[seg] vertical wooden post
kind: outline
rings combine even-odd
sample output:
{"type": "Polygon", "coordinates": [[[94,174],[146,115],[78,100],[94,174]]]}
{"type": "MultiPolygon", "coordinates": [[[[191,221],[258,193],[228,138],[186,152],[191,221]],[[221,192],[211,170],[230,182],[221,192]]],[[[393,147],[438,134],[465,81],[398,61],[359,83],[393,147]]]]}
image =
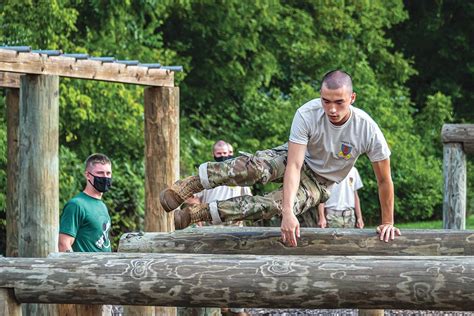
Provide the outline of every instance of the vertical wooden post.
{"type": "MultiPolygon", "coordinates": [[[[59,76],[27,75],[21,77],[19,120],[19,152],[18,205],[20,214],[19,237],[19,257],[45,257],[51,252],[56,252],[57,248],[59,217],[59,177],[58,154],[59,104],[59,76]]],[[[24,304],[23,311],[25,315],[57,315],[56,305],[24,304]]]]}
{"type": "Polygon", "coordinates": [[[444,185],[443,210],[443,229],[465,229],[466,219],[466,156],[463,149],[462,143],[444,143],[443,148],[443,163],[444,185]]]}
{"type": "Polygon", "coordinates": [[[14,88],[10,89],[7,89],[6,100],[7,122],[7,191],[6,195],[7,199],[6,204],[6,255],[9,257],[18,257],[18,248],[19,238],[18,234],[19,228],[18,188],[19,168],[19,163],[18,159],[19,153],[19,137],[18,133],[19,125],[19,88],[14,88]]]}
{"type": "Polygon", "coordinates": [[[17,301],[14,295],[14,290],[11,288],[0,288],[0,315],[16,316],[20,316],[22,315],[21,310],[21,306],[17,301]]]}
{"type": "MultiPolygon", "coordinates": [[[[145,125],[144,129],[145,141],[145,232],[167,232],[174,231],[174,218],[172,213],[166,213],[161,206],[159,200],[159,194],[162,190],[176,181],[179,177],[179,87],[147,87],[144,93],[144,103],[145,125]]],[[[176,308],[169,307],[124,306],[125,315],[176,315],[176,308]]]]}
{"type": "Polygon", "coordinates": [[[145,181],[145,231],[150,232],[168,232],[174,230],[173,214],[165,212],[161,206],[159,200],[159,195],[161,191],[175,182],[179,177],[179,88],[175,87],[150,87],[145,89],[145,164],[146,168],[145,181]]]}

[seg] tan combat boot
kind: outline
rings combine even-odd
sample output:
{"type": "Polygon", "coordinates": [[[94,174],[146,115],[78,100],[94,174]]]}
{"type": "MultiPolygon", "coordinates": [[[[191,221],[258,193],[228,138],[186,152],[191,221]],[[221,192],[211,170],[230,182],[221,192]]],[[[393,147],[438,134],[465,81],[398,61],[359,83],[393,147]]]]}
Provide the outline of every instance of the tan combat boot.
{"type": "Polygon", "coordinates": [[[203,221],[208,222],[213,221],[210,212],[208,203],[203,204],[196,204],[187,206],[174,212],[174,217],[175,229],[183,229],[194,223],[203,221]]]}
{"type": "Polygon", "coordinates": [[[191,176],[181,180],[179,180],[170,187],[164,190],[160,194],[160,202],[165,211],[168,212],[172,211],[179,207],[185,200],[193,196],[194,193],[200,192],[204,189],[202,185],[198,176],[191,176]]]}

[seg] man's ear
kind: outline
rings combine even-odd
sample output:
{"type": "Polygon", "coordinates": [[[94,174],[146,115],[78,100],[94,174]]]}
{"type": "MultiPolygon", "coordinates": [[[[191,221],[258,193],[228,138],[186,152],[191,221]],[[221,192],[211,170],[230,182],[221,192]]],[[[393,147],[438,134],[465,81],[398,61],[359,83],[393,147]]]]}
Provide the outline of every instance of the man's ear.
{"type": "Polygon", "coordinates": [[[356,98],[356,94],[354,91],[351,95],[351,102],[350,103],[351,105],[355,102],[356,98]]]}

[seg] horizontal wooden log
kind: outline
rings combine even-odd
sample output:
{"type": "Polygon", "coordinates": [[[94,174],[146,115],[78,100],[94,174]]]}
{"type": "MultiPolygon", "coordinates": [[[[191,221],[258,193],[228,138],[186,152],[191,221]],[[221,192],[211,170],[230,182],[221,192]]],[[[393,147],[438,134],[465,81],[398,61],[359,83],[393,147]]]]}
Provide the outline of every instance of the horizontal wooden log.
{"type": "Polygon", "coordinates": [[[467,153],[474,153],[474,151],[471,151],[474,140],[474,124],[444,124],[442,128],[442,141],[445,143],[453,142],[456,143],[461,143],[465,144],[464,149],[467,153]]]}
{"type": "Polygon", "coordinates": [[[20,86],[20,76],[21,74],[16,73],[0,72],[0,87],[3,88],[19,88],[20,86]]]}
{"type": "Polygon", "coordinates": [[[280,228],[246,227],[231,227],[217,228],[211,226],[168,233],[130,233],[122,235],[119,245],[119,252],[174,253],[248,254],[279,255],[391,255],[474,255],[474,231],[440,230],[403,230],[402,235],[387,243],[380,241],[379,237],[373,229],[336,229],[302,228],[297,248],[287,247],[281,242],[280,228]]]}
{"type": "Polygon", "coordinates": [[[48,56],[47,54],[29,53],[19,53],[13,50],[0,49],[0,71],[9,72],[31,74],[56,75],[62,77],[66,77],[124,83],[153,86],[174,86],[174,72],[166,69],[154,69],[138,65],[136,66],[130,66],[120,63],[105,63],[99,60],[81,59],[77,59],[73,57],[57,56],[48,56]]]}
{"type": "Polygon", "coordinates": [[[207,255],[177,254],[84,254],[63,254],[55,258],[0,258],[0,287],[13,287],[18,301],[22,303],[63,303],[186,306],[301,308],[366,308],[434,310],[474,310],[474,256],[383,257],[367,256],[303,256],[207,255]]]}

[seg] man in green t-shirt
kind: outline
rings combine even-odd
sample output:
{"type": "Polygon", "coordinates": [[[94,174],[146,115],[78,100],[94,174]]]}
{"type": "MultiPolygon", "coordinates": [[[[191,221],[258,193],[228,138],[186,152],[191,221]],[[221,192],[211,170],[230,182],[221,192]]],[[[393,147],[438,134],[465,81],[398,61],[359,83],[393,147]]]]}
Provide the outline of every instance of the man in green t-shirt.
{"type": "Polygon", "coordinates": [[[64,208],[60,219],[59,240],[58,244],[60,252],[111,252],[111,245],[109,237],[109,231],[111,227],[111,220],[106,206],[101,200],[103,193],[110,189],[112,180],[112,170],[110,158],[102,154],[93,154],[86,159],[85,170],[86,186],[84,190],[67,202],[64,208]]]}

